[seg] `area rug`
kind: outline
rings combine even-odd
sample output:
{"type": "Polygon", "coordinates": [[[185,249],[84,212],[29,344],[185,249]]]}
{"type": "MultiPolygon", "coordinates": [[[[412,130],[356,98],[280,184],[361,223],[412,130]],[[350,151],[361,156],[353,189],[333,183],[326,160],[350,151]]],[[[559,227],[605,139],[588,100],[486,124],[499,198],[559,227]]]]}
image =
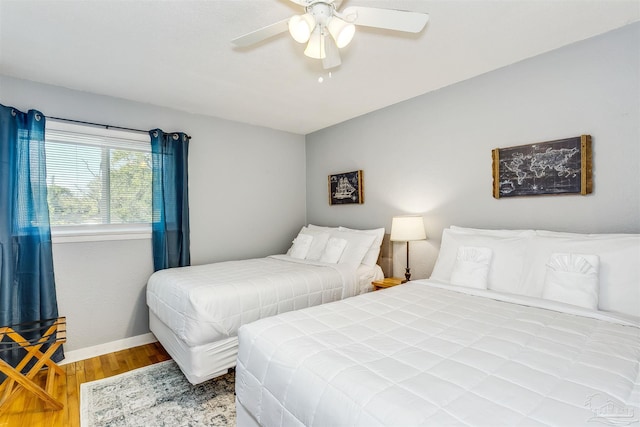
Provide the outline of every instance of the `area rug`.
{"type": "Polygon", "coordinates": [[[190,384],[184,376],[174,361],[170,360],[100,380],[81,384],[80,403],[81,427],[181,426],[235,426],[236,422],[234,386],[234,371],[222,376],[197,385],[190,384]]]}

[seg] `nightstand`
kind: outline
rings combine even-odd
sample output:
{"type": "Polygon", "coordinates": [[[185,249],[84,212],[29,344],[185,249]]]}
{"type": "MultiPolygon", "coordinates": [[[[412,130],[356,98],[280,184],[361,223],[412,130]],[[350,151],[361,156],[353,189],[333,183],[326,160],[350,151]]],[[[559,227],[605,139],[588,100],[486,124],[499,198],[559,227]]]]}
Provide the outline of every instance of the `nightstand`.
{"type": "Polygon", "coordinates": [[[388,288],[402,284],[406,282],[406,280],[401,278],[389,277],[391,278],[384,278],[383,280],[373,281],[372,284],[374,288],[374,292],[376,290],[387,288],[388,288]]]}

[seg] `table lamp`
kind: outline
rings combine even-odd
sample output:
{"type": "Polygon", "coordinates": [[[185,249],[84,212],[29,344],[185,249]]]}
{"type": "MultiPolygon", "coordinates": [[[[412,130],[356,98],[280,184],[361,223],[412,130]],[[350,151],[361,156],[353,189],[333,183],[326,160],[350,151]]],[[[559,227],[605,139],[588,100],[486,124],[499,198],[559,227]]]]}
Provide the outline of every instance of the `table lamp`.
{"type": "Polygon", "coordinates": [[[398,216],[392,218],[392,223],[390,239],[392,241],[406,242],[406,266],[405,277],[408,282],[411,278],[409,263],[409,241],[425,240],[426,236],[423,217],[419,216],[398,216]]]}

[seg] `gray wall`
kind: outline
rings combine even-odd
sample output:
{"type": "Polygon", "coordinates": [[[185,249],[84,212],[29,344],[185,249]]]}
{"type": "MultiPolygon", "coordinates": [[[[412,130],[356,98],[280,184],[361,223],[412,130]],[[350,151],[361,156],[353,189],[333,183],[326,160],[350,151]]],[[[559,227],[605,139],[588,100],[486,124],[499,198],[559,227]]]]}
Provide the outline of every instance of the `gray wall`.
{"type": "MultiPolygon", "coordinates": [[[[640,24],[635,25],[555,51],[311,134],[303,136],[0,76],[0,102],[24,110],[36,108],[48,115],[143,129],[159,127],[166,131],[183,130],[191,135],[190,156],[191,251],[193,264],[282,253],[305,220],[319,224],[390,228],[391,216],[406,213],[424,214],[429,241],[411,243],[413,277],[428,277],[436,255],[442,229],[451,224],[482,227],[530,227],[581,232],[640,232],[640,205],[639,56],[640,24]],[[594,142],[594,194],[587,196],[562,196],[495,200],[491,196],[491,149],[585,134],[591,134],[594,142]],[[357,169],[365,170],[365,205],[328,207],[327,174],[357,169]]],[[[80,349],[146,333],[148,324],[144,293],[146,281],[152,270],[150,239],[54,244],[54,256],[60,312],[68,317],[68,350],[80,349]]],[[[398,246],[396,264],[402,266],[405,252],[398,246]]]]}
{"type": "MultiPolygon", "coordinates": [[[[216,261],[262,256],[284,252],[305,220],[305,153],[304,136],[203,116],[102,96],[0,76],[0,103],[13,106],[24,111],[34,107],[47,115],[141,129],[161,128],[166,131],[184,131],[191,135],[189,159],[189,178],[192,264],[199,264],[216,261]]],[[[80,349],[148,333],[148,312],[145,301],[145,286],[152,269],[151,239],[54,244],[54,262],[60,313],[67,316],[68,332],[67,351],[80,349]]]]}
{"type": "MultiPolygon", "coordinates": [[[[392,215],[412,213],[424,215],[429,241],[411,243],[413,277],[428,277],[435,259],[442,229],[450,225],[495,228],[533,228],[580,232],[640,232],[640,90],[639,81],[640,23],[566,47],[354,119],[307,136],[307,202],[308,222],[319,224],[390,228],[392,215]],[[496,200],[492,198],[492,149],[576,136],[589,133],[593,137],[594,193],[587,196],[544,196],[496,200]],[[356,170],[364,170],[365,204],[356,206],[329,206],[327,200],[327,174],[356,170]]],[[[401,274],[404,261],[404,246],[396,245],[395,275],[401,274]]],[[[392,78],[383,84],[394,84],[392,78]]]]}

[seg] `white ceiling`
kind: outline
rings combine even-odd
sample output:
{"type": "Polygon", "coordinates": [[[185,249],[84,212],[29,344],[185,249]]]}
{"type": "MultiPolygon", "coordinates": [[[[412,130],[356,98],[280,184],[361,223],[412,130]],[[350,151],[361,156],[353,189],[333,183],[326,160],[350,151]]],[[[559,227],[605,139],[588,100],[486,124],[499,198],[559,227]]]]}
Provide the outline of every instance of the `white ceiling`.
{"type": "Polygon", "coordinates": [[[0,0],[0,74],[202,114],[303,134],[309,133],[363,114],[625,25],[640,20],[640,0],[467,0],[345,0],[340,9],[352,5],[406,9],[428,12],[431,18],[423,33],[415,35],[359,27],[351,44],[342,51],[342,66],[334,70],[330,79],[319,62],[303,56],[304,45],[298,44],[286,33],[250,48],[236,49],[229,41],[235,37],[299,13],[302,9],[288,0],[200,0],[196,1],[34,0],[0,0]],[[320,76],[325,76],[324,84],[317,83],[320,76]]]}

